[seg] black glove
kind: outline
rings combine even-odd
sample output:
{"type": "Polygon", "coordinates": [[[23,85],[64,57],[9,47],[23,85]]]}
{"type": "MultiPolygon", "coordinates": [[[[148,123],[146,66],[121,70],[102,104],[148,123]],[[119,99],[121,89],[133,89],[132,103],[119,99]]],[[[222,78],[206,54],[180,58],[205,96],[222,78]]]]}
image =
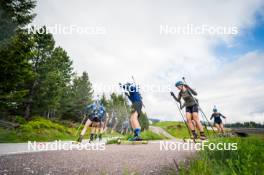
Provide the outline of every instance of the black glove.
{"type": "Polygon", "coordinates": [[[171,96],[175,97],[175,94],[172,92],[170,92],[171,96]]]}

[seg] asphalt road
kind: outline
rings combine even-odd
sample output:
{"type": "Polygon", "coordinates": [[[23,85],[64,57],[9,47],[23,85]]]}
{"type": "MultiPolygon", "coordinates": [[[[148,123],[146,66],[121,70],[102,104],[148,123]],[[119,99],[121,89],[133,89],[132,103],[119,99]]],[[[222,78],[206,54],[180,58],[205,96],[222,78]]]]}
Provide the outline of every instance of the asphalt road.
{"type": "MultiPolygon", "coordinates": [[[[160,170],[165,166],[172,164],[173,165],[175,160],[176,162],[184,160],[195,154],[195,151],[173,150],[166,151],[160,149],[161,146],[159,140],[145,145],[106,145],[103,150],[73,150],[67,151],[63,150],[52,150],[37,152],[30,152],[26,153],[23,150],[19,153],[20,148],[17,148],[16,152],[5,153],[0,156],[0,174],[12,175],[31,174],[44,174],[49,175],[58,174],[70,174],[68,175],[77,174],[90,175],[99,174],[131,174],[135,173],[142,174],[160,174],[160,170]]],[[[10,144],[9,146],[17,147],[14,145],[22,146],[18,144],[10,144]]],[[[182,142],[181,141],[175,142],[174,140],[173,144],[182,142]]],[[[4,147],[0,145],[1,150],[4,147]]]]}

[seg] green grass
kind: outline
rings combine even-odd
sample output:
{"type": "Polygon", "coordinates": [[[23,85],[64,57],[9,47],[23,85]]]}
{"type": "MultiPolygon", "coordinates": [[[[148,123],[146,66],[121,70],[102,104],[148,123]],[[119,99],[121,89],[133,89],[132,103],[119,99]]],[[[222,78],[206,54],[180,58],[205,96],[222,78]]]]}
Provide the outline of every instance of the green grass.
{"type": "MultiPolygon", "coordinates": [[[[27,122],[23,120],[22,121],[19,117],[15,120],[20,123],[20,127],[16,129],[6,129],[0,128],[0,143],[14,143],[32,141],[43,141],[66,140],[73,140],[77,139],[75,135],[79,124],[70,123],[65,121],[61,122],[54,120],[50,120],[40,117],[34,117],[31,121],[27,122]]],[[[166,139],[166,137],[162,135],[156,134],[150,131],[143,131],[142,134],[142,138],[146,140],[159,140],[166,139]]],[[[123,136],[116,132],[110,134],[105,132],[104,137],[122,137],[127,138],[132,136],[130,135],[123,136]]],[[[86,139],[89,137],[90,129],[88,129],[85,138],[86,139]]],[[[81,127],[79,131],[83,128],[81,127]]]]}
{"type": "MultiPolygon", "coordinates": [[[[15,129],[4,129],[0,128],[0,143],[22,142],[33,141],[45,141],[64,140],[75,140],[76,138],[75,134],[77,130],[77,127],[70,127],[64,124],[49,120],[40,117],[36,117],[31,120],[31,121],[22,123],[19,128],[15,129]]],[[[89,133],[89,129],[86,135],[86,136],[86,138],[89,133]]]]}
{"type": "Polygon", "coordinates": [[[145,140],[163,140],[168,138],[163,135],[154,133],[149,130],[146,131],[142,132],[141,137],[145,140]]]}
{"type": "Polygon", "coordinates": [[[166,131],[173,136],[177,138],[180,138],[189,137],[189,134],[187,129],[184,123],[171,121],[166,121],[162,122],[158,122],[154,124],[153,125],[153,126],[157,126],[162,128],[166,131]]]}
{"type": "Polygon", "coordinates": [[[220,138],[211,140],[210,142],[215,143],[220,143],[218,142],[227,143],[237,143],[237,150],[228,151],[218,150],[213,151],[208,149],[203,150],[198,153],[197,157],[190,161],[189,165],[181,165],[180,168],[179,173],[176,173],[176,171],[173,167],[164,169],[164,172],[169,175],[175,174],[190,175],[237,175],[252,175],[250,174],[259,175],[264,175],[264,142],[263,138],[252,136],[247,138],[220,138]]]}
{"type": "MultiPolygon", "coordinates": [[[[162,128],[170,134],[176,138],[182,138],[187,137],[187,138],[189,137],[189,133],[187,128],[185,124],[183,122],[169,121],[165,121],[163,122],[157,122],[153,124],[153,126],[157,126],[162,128]]],[[[213,131],[209,131],[210,136],[211,134],[211,132],[213,131]]],[[[207,134],[207,132],[204,133],[207,134]]]]}

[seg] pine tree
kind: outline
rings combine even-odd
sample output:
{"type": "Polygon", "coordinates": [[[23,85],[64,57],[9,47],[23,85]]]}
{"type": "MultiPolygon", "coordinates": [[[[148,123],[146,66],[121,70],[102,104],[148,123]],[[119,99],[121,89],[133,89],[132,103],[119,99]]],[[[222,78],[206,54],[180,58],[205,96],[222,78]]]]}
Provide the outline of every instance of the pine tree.
{"type": "Polygon", "coordinates": [[[25,86],[26,83],[32,79],[33,75],[29,61],[31,57],[31,48],[33,43],[30,37],[23,28],[26,25],[30,23],[33,19],[35,15],[31,12],[35,6],[36,2],[31,0],[0,0],[0,103],[1,117],[6,116],[10,114],[14,114],[19,113],[20,107],[22,103],[23,99],[28,92],[28,90],[25,86]]]}
{"type": "Polygon", "coordinates": [[[31,22],[35,16],[33,12],[33,10],[36,5],[36,1],[34,0],[0,0],[0,47],[8,41],[11,37],[15,35],[15,33],[31,22]]]}
{"type": "Polygon", "coordinates": [[[65,93],[62,104],[62,110],[63,108],[62,114],[62,118],[65,119],[69,119],[77,121],[81,120],[83,108],[87,105],[92,103],[93,91],[91,82],[90,82],[88,74],[85,72],[83,72],[82,76],[79,77],[75,75],[72,85],[65,93]]]}

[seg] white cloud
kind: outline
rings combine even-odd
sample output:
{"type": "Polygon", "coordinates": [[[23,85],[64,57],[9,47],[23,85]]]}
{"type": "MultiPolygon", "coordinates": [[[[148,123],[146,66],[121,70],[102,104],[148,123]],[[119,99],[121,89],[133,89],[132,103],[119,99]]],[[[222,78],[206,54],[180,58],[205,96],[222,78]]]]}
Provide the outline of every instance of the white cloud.
{"type": "MultiPolygon", "coordinates": [[[[243,2],[239,0],[221,1],[204,0],[198,3],[194,0],[180,1],[171,0],[163,1],[152,1],[148,0],[128,1],[121,0],[111,1],[94,1],[80,0],[76,1],[52,0],[45,1],[39,1],[36,11],[38,15],[33,24],[42,25],[52,25],[56,24],[88,26],[95,26],[100,25],[106,27],[106,36],[66,35],[55,35],[56,42],[66,50],[74,61],[74,67],[77,72],[87,71],[93,83],[116,83],[129,79],[133,74],[140,84],[152,83],[173,85],[175,81],[184,76],[191,80],[191,84],[199,91],[199,97],[205,110],[209,114],[214,104],[218,105],[223,112],[229,116],[231,121],[250,120],[254,116],[263,116],[264,106],[262,100],[264,96],[262,91],[264,84],[259,77],[263,72],[263,54],[256,52],[250,53],[232,62],[221,62],[212,51],[213,46],[222,39],[232,46],[232,36],[216,36],[212,37],[202,36],[165,36],[159,34],[160,25],[165,24],[170,25],[203,24],[217,26],[236,26],[243,29],[252,27],[255,23],[254,14],[263,7],[263,0],[247,0],[243,2]]],[[[168,93],[150,93],[144,92],[143,94],[146,110],[151,118],[159,117],[170,120],[181,118],[175,116],[177,109],[168,93]]],[[[255,117],[257,121],[264,121],[264,117],[255,117]]]]}

